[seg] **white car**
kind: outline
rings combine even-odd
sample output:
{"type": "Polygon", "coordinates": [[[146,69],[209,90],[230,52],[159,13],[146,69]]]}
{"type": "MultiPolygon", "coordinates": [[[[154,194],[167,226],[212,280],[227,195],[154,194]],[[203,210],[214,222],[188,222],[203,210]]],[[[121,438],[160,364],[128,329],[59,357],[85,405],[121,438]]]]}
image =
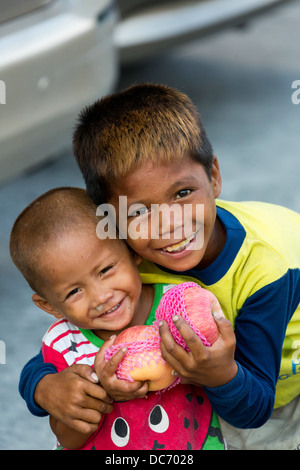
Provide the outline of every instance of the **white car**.
{"type": "Polygon", "coordinates": [[[114,89],[118,75],[118,59],[113,37],[118,15],[114,3],[110,0],[0,0],[0,169],[0,180],[4,180],[60,152],[70,146],[75,117],[83,106],[114,89]]]}
{"type": "Polygon", "coordinates": [[[133,62],[144,58],[162,51],[167,48],[193,39],[203,37],[217,32],[227,27],[242,25],[252,18],[270,10],[276,6],[286,3],[289,0],[117,0],[121,11],[121,18],[116,29],[115,41],[120,54],[120,60],[125,63],[133,62]]]}
{"type": "Polygon", "coordinates": [[[82,107],[114,89],[117,83],[120,64],[140,60],[166,48],[191,39],[213,33],[225,27],[239,24],[288,0],[120,0],[116,1],[108,0],[0,0],[0,182],[5,180],[34,165],[70,147],[75,118],[82,107]]]}

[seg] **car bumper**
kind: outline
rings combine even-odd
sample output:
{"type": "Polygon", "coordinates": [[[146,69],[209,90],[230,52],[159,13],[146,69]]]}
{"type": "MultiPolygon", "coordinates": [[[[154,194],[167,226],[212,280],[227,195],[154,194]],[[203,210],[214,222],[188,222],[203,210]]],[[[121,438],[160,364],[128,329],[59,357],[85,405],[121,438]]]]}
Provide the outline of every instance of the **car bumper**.
{"type": "Polygon", "coordinates": [[[205,0],[199,1],[189,0],[174,3],[171,9],[169,2],[153,2],[154,6],[142,9],[138,13],[126,16],[117,27],[115,33],[115,43],[120,52],[121,63],[125,64],[146,58],[171,46],[177,45],[189,40],[206,36],[226,27],[240,24],[257,15],[287,1],[288,0],[205,0]]]}

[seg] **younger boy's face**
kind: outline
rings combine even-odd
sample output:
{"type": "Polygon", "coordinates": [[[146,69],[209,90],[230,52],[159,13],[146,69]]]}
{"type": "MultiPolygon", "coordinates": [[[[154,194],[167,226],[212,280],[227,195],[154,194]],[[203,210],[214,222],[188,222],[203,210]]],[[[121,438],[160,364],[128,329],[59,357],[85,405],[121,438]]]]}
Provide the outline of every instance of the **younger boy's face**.
{"type": "Polygon", "coordinates": [[[141,281],[137,267],[139,257],[131,254],[124,243],[118,240],[100,240],[91,231],[77,231],[61,237],[50,246],[41,263],[42,268],[47,274],[45,293],[47,301],[42,304],[43,300],[35,293],[33,299],[37,305],[57,317],[65,316],[72,324],[85,329],[93,329],[101,338],[106,339],[102,331],[109,331],[109,335],[131,325],[135,319],[135,311],[138,304],[141,292],[141,281]]]}
{"type": "Polygon", "coordinates": [[[109,202],[115,207],[117,219],[121,233],[135,252],[148,260],[175,271],[183,271],[197,267],[201,268],[212,262],[221,250],[225,241],[225,234],[220,222],[216,218],[216,210],[215,199],[219,196],[221,189],[221,178],[217,158],[214,158],[211,181],[207,176],[204,167],[187,156],[179,160],[166,164],[154,165],[149,163],[136,169],[124,178],[120,178],[114,181],[112,188],[114,195],[109,202]],[[127,210],[127,233],[124,235],[124,214],[127,210]],[[128,204],[124,207],[124,200],[128,204]]]}

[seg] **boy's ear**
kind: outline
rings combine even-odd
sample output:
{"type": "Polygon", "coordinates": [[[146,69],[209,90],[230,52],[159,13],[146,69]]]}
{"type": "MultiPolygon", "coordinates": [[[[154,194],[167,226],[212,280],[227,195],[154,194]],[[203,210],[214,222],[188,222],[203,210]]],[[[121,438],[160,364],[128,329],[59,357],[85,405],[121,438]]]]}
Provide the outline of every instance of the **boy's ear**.
{"type": "Polygon", "coordinates": [[[214,193],[214,197],[217,198],[218,198],[221,192],[222,182],[222,180],[219,165],[217,157],[214,155],[213,165],[212,166],[211,175],[214,193]]]}
{"type": "Polygon", "coordinates": [[[143,259],[141,255],[137,254],[131,247],[127,245],[132,257],[133,257],[133,259],[136,265],[137,266],[141,263],[143,259]]]}
{"type": "Polygon", "coordinates": [[[45,299],[38,294],[36,294],[36,293],[32,295],[32,299],[36,306],[50,314],[54,316],[58,319],[63,317],[64,315],[61,313],[45,299]]]}
{"type": "Polygon", "coordinates": [[[133,255],[136,266],[140,266],[139,265],[142,261],[143,257],[142,259],[142,256],[134,252],[133,255]]]}

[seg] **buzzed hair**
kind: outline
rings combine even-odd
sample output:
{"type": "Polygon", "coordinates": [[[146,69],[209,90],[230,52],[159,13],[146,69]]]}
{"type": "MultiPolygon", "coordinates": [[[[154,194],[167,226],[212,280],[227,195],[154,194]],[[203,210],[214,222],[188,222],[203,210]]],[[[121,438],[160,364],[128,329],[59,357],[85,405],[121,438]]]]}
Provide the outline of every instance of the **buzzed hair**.
{"type": "Polygon", "coordinates": [[[187,155],[202,165],[210,179],[213,160],[213,150],[202,124],[200,117],[194,105],[187,95],[175,89],[164,85],[154,84],[142,84],[132,86],[124,90],[105,97],[82,110],[78,118],[78,123],[73,135],[73,151],[79,167],[83,175],[86,185],[88,194],[97,205],[108,201],[112,195],[111,190],[113,186],[114,179],[126,176],[134,169],[148,162],[155,164],[167,163],[187,155]]]}
{"type": "Polygon", "coordinates": [[[39,269],[39,261],[43,255],[45,248],[51,243],[70,230],[95,230],[96,236],[96,227],[98,220],[96,213],[96,206],[88,196],[86,190],[79,188],[65,187],[51,189],[40,196],[33,201],[20,213],[13,226],[10,237],[10,255],[14,263],[26,280],[31,288],[40,295],[43,295],[43,276],[39,269]]]}

